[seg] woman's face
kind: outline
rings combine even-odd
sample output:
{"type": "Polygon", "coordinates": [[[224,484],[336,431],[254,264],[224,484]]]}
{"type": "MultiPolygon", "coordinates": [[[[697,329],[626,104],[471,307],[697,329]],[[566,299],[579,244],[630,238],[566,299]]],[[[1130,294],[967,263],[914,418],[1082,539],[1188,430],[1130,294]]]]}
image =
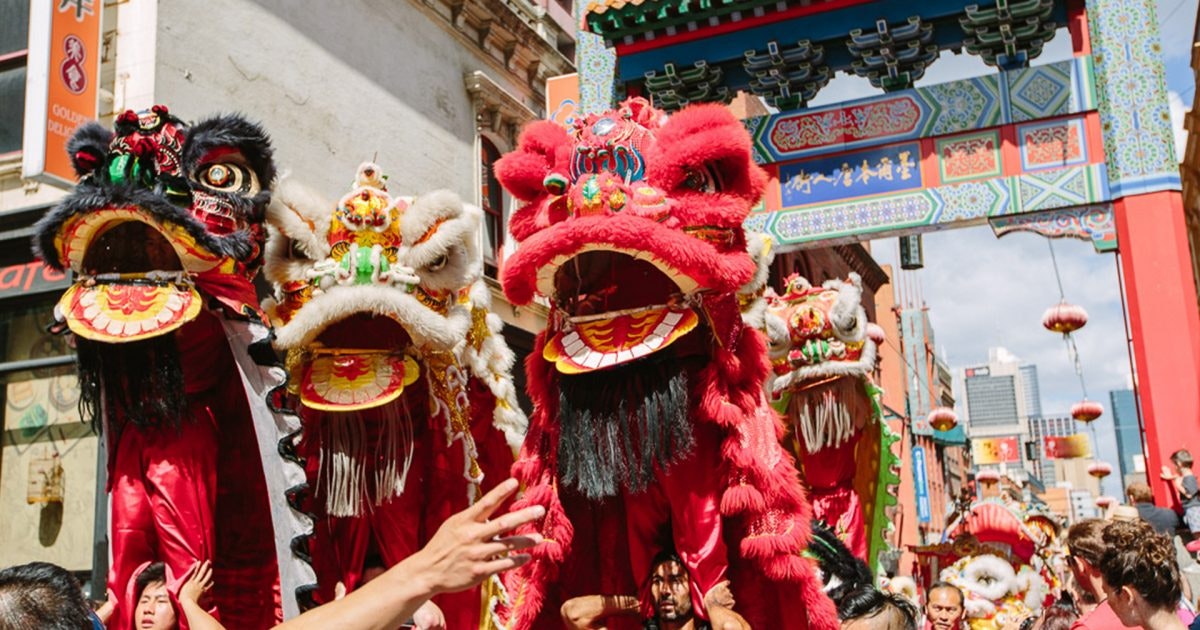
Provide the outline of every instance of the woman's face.
{"type": "Polygon", "coordinates": [[[135,608],[134,619],[134,629],[139,630],[175,630],[177,626],[177,617],[167,593],[166,585],[161,582],[152,582],[146,586],[141,595],[135,608]]]}

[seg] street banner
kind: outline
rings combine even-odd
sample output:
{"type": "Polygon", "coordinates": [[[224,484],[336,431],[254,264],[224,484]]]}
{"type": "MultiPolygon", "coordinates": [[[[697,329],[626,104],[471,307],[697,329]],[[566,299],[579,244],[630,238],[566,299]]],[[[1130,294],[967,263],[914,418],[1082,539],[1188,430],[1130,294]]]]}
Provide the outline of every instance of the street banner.
{"type": "Polygon", "coordinates": [[[1092,449],[1087,435],[1081,433],[1068,436],[1048,436],[1043,438],[1044,448],[1045,459],[1061,459],[1088,458],[1092,457],[1092,449]]]}
{"type": "Polygon", "coordinates": [[[572,129],[579,112],[578,107],[580,96],[579,75],[575,73],[548,78],[546,84],[546,110],[548,119],[568,129],[572,129]]]}
{"type": "Polygon", "coordinates": [[[22,174],[24,178],[58,184],[72,184],[77,180],[66,149],[67,142],[78,127],[97,118],[101,56],[101,15],[103,4],[100,0],[32,0],[29,21],[29,40],[22,155],[22,174]]]}
{"type": "Polygon", "coordinates": [[[972,452],[974,464],[979,465],[1010,463],[1020,463],[1020,446],[1017,436],[1008,436],[1006,437],[980,438],[972,438],[972,452]]]}
{"type": "Polygon", "coordinates": [[[931,510],[928,489],[927,471],[924,447],[917,446],[912,449],[912,457],[914,476],[914,486],[916,499],[918,520],[922,523],[928,523],[931,519],[931,510]]]}

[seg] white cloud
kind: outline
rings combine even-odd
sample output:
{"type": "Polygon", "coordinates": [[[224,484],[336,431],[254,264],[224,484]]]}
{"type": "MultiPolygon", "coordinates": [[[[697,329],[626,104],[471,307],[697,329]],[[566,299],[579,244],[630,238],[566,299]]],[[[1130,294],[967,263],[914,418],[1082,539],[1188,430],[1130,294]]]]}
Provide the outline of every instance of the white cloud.
{"type": "MultiPolygon", "coordinates": [[[[919,285],[933,326],[939,353],[944,349],[953,370],[987,361],[987,348],[1001,345],[1038,368],[1043,410],[1046,415],[1063,415],[1083,394],[1061,337],[1042,328],[1041,314],[1060,299],[1046,238],[1034,234],[1014,233],[997,240],[989,226],[928,233],[924,237],[925,269],[903,273],[898,282],[914,287],[919,285]]],[[[1108,391],[1126,388],[1130,377],[1129,360],[1125,344],[1124,315],[1113,254],[1096,254],[1091,244],[1071,239],[1052,241],[1067,300],[1083,306],[1089,313],[1089,325],[1076,333],[1089,398],[1105,405],[1107,414],[1096,424],[1097,448],[1101,457],[1115,464],[1117,455],[1108,391]]],[[[872,242],[872,252],[880,262],[890,262],[898,269],[895,239],[872,242]]],[[[1120,494],[1119,482],[1114,475],[1108,479],[1104,492],[1120,494]]]]}
{"type": "Polygon", "coordinates": [[[1169,106],[1171,121],[1176,149],[1177,161],[1182,162],[1186,151],[1187,131],[1184,126],[1185,117],[1190,108],[1185,105],[1179,93],[1174,91],[1169,91],[1168,95],[1169,99],[1169,106]]]}

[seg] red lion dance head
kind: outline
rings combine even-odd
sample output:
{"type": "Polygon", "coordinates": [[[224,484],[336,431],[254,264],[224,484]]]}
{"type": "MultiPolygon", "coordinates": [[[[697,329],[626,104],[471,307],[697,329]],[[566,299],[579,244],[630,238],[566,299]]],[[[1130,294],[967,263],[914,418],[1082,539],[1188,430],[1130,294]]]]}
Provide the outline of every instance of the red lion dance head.
{"type": "Polygon", "coordinates": [[[540,293],[552,304],[548,328],[540,336],[526,369],[535,412],[515,473],[528,487],[517,508],[540,503],[548,515],[529,529],[546,537],[531,563],[507,578],[512,628],[555,627],[560,603],[588,593],[638,593],[648,575],[652,556],[674,548],[686,562],[696,606],[716,583],[730,579],[738,611],[757,627],[835,627],[833,605],[822,595],[811,564],[799,554],[809,540],[809,514],[792,458],[779,447],[780,427],[762,392],[768,368],[763,336],[742,324],[736,292],[755,272],[741,224],[764,190],[766,175],[752,161],[750,140],[739,121],[721,106],[693,106],[669,118],[637,97],[615,110],[580,119],[571,133],[550,122],[535,123],[524,131],[518,149],[497,164],[498,179],[524,205],[514,213],[509,228],[520,244],[503,271],[504,291],[515,304],[528,304],[540,293]]]}

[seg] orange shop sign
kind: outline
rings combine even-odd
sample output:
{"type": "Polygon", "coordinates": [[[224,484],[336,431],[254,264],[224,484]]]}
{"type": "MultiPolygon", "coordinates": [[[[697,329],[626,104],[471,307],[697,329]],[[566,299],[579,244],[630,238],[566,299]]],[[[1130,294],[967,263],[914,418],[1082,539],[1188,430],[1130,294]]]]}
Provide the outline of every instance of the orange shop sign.
{"type": "Polygon", "coordinates": [[[101,55],[101,26],[102,0],[31,0],[29,30],[29,43],[23,140],[23,177],[54,183],[72,184],[76,178],[66,150],[67,141],[79,126],[97,117],[101,55]]]}

